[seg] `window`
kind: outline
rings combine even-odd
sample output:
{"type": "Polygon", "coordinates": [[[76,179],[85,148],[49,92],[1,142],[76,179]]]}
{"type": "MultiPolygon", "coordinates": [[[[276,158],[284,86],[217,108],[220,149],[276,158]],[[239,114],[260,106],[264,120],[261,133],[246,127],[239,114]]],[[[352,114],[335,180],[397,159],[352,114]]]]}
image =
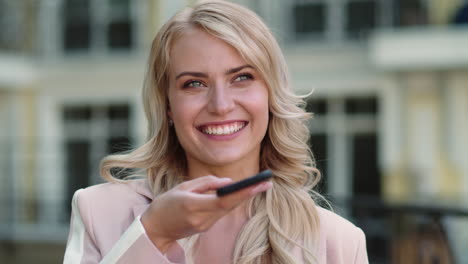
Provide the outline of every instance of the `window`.
{"type": "Polygon", "coordinates": [[[374,0],[368,1],[351,1],[347,3],[346,12],[346,16],[347,20],[346,25],[346,32],[350,38],[361,38],[367,36],[369,32],[377,26],[377,4],[374,0]]]}
{"type": "Polygon", "coordinates": [[[134,43],[134,20],[132,14],[132,3],[136,3],[129,0],[65,0],[64,5],[64,51],[71,52],[91,50],[98,50],[102,51],[111,50],[128,50],[132,48],[134,43]]]}
{"type": "Polygon", "coordinates": [[[323,193],[334,195],[336,199],[349,198],[353,196],[372,195],[379,198],[381,194],[380,179],[380,173],[378,167],[378,142],[377,127],[378,101],[376,96],[361,96],[363,97],[312,98],[307,101],[306,110],[315,114],[310,123],[310,130],[311,134],[310,145],[318,168],[322,173],[322,180],[317,189],[323,193]]]}
{"type": "Polygon", "coordinates": [[[378,110],[377,108],[378,104],[377,99],[374,97],[359,97],[355,98],[347,98],[344,103],[345,103],[345,111],[346,113],[351,115],[358,114],[373,114],[373,115],[377,114],[378,110]]]}
{"type": "Polygon", "coordinates": [[[426,4],[427,1],[421,0],[396,0],[394,6],[395,11],[394,12],[394,16],[395,26],[400,27],[411,26],[426,25],[428,22],[428,12],[426,4]]]}
{"type": "Polygon", "coordinates": [[[378,166],[377,140],[377,136],[375,133],[365,132],[357,133],[351,136],[351,143],[353,151],[352,157],[353,173],[353,193],[360,195],[379,197],[381,192],[381,185],[378,166]]]}
{"type": "Polygon", "coordinates": [[[328,167],[328,163],[327,136],[324,130],[320,130],[320,127],[323,127],[323,118],[327,113],[328,109],[327,100],[325,99],[308,99],[305,110],[308,112],[313,114],[313,118],[311,122],[311,131],[312,133],[309,142],[309,146],[313,154],[313,157],[317,168],[321,174],[321,179],[316,189],[321,193],[327,193],[328,191],[327,185],[328,167]]]}
{"type": "Polygon", "coordinates": [[[299,34],[307,34],[324,35],[326,28],[326,4],[319,2],[307,2],[305,3],[297,3],[293,8],[293,12],[295,32],[299,34]]]}
{"type": "Polygon", "coordinates": [[[316,187],[319,192],[324,194],[329,192],[327,186],[328,168],[327,170],[328,163],[327,156],[328,158],[327,145],[327,135],[324,133],[312,133],[309,143],[314,159],[316,166],[316,168],[320,171],[321,175],[321,179],[317,187],[316,187]]]}
{"type": "Polygon", "coordinates": [[[292,13],[293,29],[296,38],[301,38],[309,36],[323,38],[324,40],[339,41],[350,39],[358,40],[366,38],[373,29],[386,26],[391,25],[388,13],[393,11],[387,7],[393,7],[393,3],[385,0],[338,0],[334,1],[320,0],[296,0],[292,6],[292,13]]]}
{"type": "Polygon", "coordinates": [[[311,113],[315,116],[316,115],[320,116],[326,114],[327,112],[327,101],[324,99],[312,99],[308,101],[306,107],[306,111],[311,113]]]}
{"type": "MultiPolygon", "coordinates": [[[[65,157],[65,173],[67,176],[67,182],[65,208],[68,213],[70,210],[70,202],[73,194],[77,189],[86,187],[100,181],[99,170],[99,163],[102,158],[108,154],[126,151],[131,148],[130,123],[130,108],[128,104],[123,103],[119,104],[69,105],[63,107],[62,115],[64,126],[65,141],[63,145],[65,157]]],[[[116,170],[115,173],[119,172],[119,176],[125,176],[129,172],[116,170]]]]}
{"type": "Polygon", "coordinates": [[[90,8],[90,0],[66,0],[65,5],[64,16],[65,20],[64,27],[64,46],[66,51],[85,50],[90,48],[91,42],[91,31],[90,8]]]}
{"type": "Polygon", "coordinates": [[[132,45],[132,28],[130,8],[130,4],[129,0],[110,0],[110,8],[111,12],[109,17],[108,32],[107,40],[108,42],[108,46],[113,49],[121,49],[130,48],[132,45]]]}

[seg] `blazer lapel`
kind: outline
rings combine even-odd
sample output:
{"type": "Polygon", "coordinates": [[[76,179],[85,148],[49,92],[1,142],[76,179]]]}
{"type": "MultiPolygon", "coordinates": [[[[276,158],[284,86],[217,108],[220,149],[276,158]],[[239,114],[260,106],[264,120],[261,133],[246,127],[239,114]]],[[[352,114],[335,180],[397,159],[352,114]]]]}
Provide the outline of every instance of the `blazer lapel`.
{"type": "Polygon", "coordinates": [[[132,207],[133,211],[134,217],[136,217],[142,214],[149,206],[153,199],[153,195],[148,183],[146,179],[139,179],[137,180],[132,180],[128,182],[128,183],[132,189],[138,193],[146,198],[147,203],[137,204],[136,204],[132,207]]]}
{"type": "Polygon", "coordinates": [[[145,179],[137,179],[135,180],[130,180],[128,183],[133,190],[147,198],[151,200],[153,200],[153,194],[150,188],[148,181],[145,179]]]}
{"type": "Polygon", "coordinates": [[[133,209],[134,218],[138,217],[136,216],[141,216],[145,210],[149,207],[150,204],[149,203],[147,204],[140,204],[134,205],[132,209],[133,209]]]}

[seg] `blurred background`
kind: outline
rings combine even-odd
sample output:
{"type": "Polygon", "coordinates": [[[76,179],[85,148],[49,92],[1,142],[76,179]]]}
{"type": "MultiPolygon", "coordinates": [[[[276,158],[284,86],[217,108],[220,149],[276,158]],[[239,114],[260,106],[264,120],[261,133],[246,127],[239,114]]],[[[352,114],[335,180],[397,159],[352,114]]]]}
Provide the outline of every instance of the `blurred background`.
{"type": "MultiPolygon", "coordinates": [[[[293,85],[299,95],[313,91],[306,108],[316,116],[310,124],[312,149],[324,178],[319,188],[332,203],[336,211],[362,228],[366,234],[370,263],[415,264],[468,263],[468,77],[468,2],[460,0],[238,0],[262,16],[280,41],[289,65],[293,85]]],[[[76,189],[102,182],[98,174],[99,160],[107,154],[130,149],[144,142],[146,128],[140,101],[140,94],[150,42],[160,26],[179,9],[194,1],[174,0],[0,0],[0,263],[61,263],[68,233],[71,197],[76,189]]]]}

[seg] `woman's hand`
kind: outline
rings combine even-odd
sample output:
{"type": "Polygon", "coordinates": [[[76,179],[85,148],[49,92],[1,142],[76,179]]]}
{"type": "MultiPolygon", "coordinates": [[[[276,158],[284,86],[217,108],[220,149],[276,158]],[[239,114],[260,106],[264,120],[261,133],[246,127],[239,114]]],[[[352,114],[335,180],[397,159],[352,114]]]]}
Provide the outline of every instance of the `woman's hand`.
{"type": "Polygon", "coordinates": [[[259,193],[269,189],[273,186],[271,182],[262,182],[231,194],[219,198],[213,191],[233,182],[230,178],[220,178],[213,176],[204,176],[180,184],[169,191],[157,197],[142,216],[141,221],[149,237],[158,249],[164,253],[176,240],[196,234],[207,230],[220,218],[239,205],[259,193]]]}

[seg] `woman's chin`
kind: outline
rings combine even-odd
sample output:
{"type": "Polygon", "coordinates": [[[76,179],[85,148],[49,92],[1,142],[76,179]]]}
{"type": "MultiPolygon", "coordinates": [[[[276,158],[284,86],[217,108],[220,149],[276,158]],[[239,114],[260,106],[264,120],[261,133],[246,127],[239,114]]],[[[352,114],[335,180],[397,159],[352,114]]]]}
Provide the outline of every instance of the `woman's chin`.
{"type": "Polygon", "coordinates": [[[246,155],[242,153],[228,153],[225,152],[221,153],[210,153],[209,157],[203,160],[199,160],[206,164],[210,166],[214,166],[217,167],[233,165],[233,164],[240,163],[243,161],[246,155]]]}
{"type": "Polygon", "coordinates": [[[219,167],[220,166],[226,166],[234,164],[240,160],[241,160],[241,157],[231,156],[226,156],[222,157],[218,157],[211,159],[211,161],[207,163],[210,165],[219,167]]]}

